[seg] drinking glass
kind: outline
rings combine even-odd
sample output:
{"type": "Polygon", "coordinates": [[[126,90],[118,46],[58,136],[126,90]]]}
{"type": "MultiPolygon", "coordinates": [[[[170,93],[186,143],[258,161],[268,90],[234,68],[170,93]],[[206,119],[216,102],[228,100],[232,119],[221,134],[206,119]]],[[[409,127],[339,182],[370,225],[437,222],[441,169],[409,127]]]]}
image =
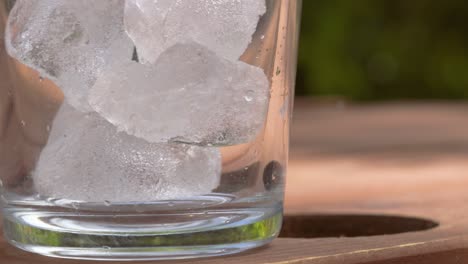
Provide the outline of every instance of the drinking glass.
{"type": "Polygon", "coordinates": [[[281,227],[288,156],[289,132],[294,93],[301,0],[246,0],[215,3],[211,1],[166,1],[168,6],[149,0],[40,0],[0,0],[0,188],[4,236],[9,243],[24,250],[53,257],[85,259],[124,260],[172,259],[226,255],[265,245],[277,236],[281,227]]]}

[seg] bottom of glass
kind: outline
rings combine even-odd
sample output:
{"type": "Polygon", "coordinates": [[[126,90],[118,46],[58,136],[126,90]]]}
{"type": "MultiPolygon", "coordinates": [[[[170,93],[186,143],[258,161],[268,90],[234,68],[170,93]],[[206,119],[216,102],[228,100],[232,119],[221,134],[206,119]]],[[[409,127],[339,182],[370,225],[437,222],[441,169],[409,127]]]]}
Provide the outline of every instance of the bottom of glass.
{"type": "Polygon", "coordinates": [[[56,247],[40,246],[24,244],[9,240],[11,244],[16,247],[29,252],[51,257],[69,259],[93,260],[108,261],[139,261],[162,260],[175,260],[180,259],[203,258],[230,255],[243,252],[252,249],[263,246],[271,242],[273,238],[263,240],[251,241],[231,244],[196,246],[168,247],[158,247],[160,246],[149,247],[107,248],[109,249],[99,248],[78,248],[56,247]]]}
{"type": "MultiPolygon", "coordinates": [[[[253,219],[248,223],[241,221],[236,224],[231,223],[225,227],[218,225],[212,229],[208,228],[186,230],[178,230],[169,224],[170,228],[161,233],[161,223],[155,224],[156,233],[147,226],[146,232],[127,233],[121,232],[102,232],[82,233],[79,229],[73,230],[45,229],[34,223],[27,223],[22,219],[16,219],[9,217],[4,218],[4,235],[11,244],[26,251],[53,257],[77,259],[102,260],[146,260],[181,259],[220,256],[238,253],[267,244],[277,236],[281,228],[282,216],[282,209],[266,217],[253,219]]],[[[75,219],[74,224],[79,226],[80,222],[75,219]]]]}

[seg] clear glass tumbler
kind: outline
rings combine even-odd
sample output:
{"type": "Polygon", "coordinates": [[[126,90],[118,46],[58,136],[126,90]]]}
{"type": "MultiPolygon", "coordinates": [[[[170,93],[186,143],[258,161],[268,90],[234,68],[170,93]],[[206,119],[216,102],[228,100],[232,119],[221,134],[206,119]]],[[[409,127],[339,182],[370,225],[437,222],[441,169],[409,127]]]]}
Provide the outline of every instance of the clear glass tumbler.
{"type": "Polygon", "coordinates": [[[0,0],[0,183],[4,236],[12,244],[24,250],[55,257],[84,259],[131,260],[185,258],[225,255],[265,245],[277,236],[281,227],[285,178],[287,166],[290,117],[293,103],[301,0],[186,0],[182,1],[130,0],[0,0]]]}

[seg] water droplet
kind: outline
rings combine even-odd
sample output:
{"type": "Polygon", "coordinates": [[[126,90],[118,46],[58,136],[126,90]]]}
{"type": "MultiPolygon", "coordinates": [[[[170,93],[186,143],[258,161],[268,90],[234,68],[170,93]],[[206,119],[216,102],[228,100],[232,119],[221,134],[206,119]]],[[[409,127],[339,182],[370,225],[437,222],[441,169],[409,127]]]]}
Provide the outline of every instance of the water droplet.
{"type": "Polygon", "coordinates": [[[105,206],[111,206],[111,202],[107,200],[105,200],[104,203],[105,206]]]}
{"type": "Polygon", "coordinates": [[[43,82],[44,78],[41,76],[39,76],[39,82],[43,82]]]}
{"type": "Polygon", "coordinates": [[[50,132],[50,128],[51,129],[50,125],[47,125],[46,127],[46,131],[49,132],[50,132]]]}
{"type": "Polygon", "coordinates": [[[24,128],[26,126],[26,122],[23,120],[21,120],[21,124],[24,128]]]}
{"type": "Polygon", "coordinates": [[[281,74],[281,70],[278,66],[277,68],[276,73],[277,76],[281,74]]]}
{"type": "Polygon", "coordinates": [[[71,205],[75,210],[78,210],[79,208],[79,204],[76,202],[72,202],[71,205]]]}
{"type": "Polygon", "coordinates": [[[265,36],[266,35],[263,35],[259,38],[262,40],[264,40],[265,36]]]}
{"type": "Polygon", "coordinates": [[[173,207],[176,205],[172,202],[169,202],[168,205],[169,207],[173,207]]]}
{"type": "Polygon", "coordinates": [[[105,250],[111,250],[111,247],[107,246],[106,246],[101,247],[105,250]]]}
{"type": "Polygon", "coordinates": [[[252,102],[254,98],[254,91],[250,90],[246,92],[248,93],[244,96],[244,99],[248,102],[252,102]]]}
{"type": "Polygon", "coordinates": [[[56,199],[51,197],[49,197],[45,200],[49,203],[55,203],[56,199]]]}
{"type": "Polygon", "coordinates": [[[275,161],[271,161],[265,168],[264,170],[263,177],[263,182],[266,190],[272,190],[277,187],[281,185],[283,182],[283,175],[284,171],[282,166],[279,162],[275,161]]]}

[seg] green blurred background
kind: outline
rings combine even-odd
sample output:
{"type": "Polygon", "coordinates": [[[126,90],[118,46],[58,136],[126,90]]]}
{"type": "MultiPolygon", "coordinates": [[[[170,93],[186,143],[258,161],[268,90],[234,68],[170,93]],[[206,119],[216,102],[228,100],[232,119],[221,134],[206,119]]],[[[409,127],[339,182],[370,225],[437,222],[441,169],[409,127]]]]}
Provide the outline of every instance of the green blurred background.
{"type": "Polygon", "coordinates": [[[297,86],[297,95],[328,96],[337,96],[352,100],[444,99],[468,99],[468,1],[462,0],[304,0],[297,86]]]}

